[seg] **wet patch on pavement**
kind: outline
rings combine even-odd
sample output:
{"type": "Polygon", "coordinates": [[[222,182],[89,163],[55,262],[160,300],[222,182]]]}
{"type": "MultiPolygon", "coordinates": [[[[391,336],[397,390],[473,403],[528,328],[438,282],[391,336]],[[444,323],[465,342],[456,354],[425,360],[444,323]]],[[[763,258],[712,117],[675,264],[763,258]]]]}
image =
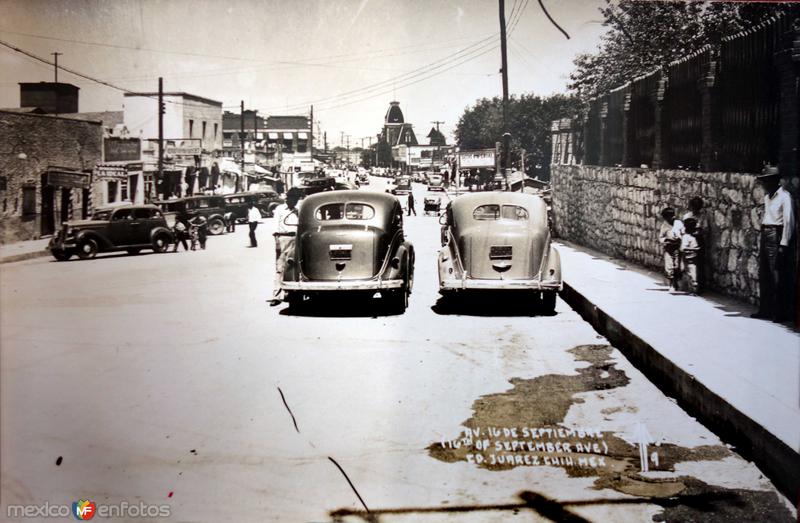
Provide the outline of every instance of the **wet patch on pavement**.
{"type": "Polygon", "coordinates": [[[612,356],[613,347],[606,345],[582,345],[569,350],[578,362],[587,362],[588,366],[577,368],[575,375],[548,374],[531,379],[511,378],[511,390],[479,397],[473,404],[473,416],[463,423],[464,430],[453,439],[433,443],[427,449],[431,457],[446,462],[466,461],[486,470],[501,471],[521,466],[535,468],[540,466],[561,468],[571,477],[597,477],[593,487],[598,490],[611,489],[629,495],[647,499],[665,507],[662,521],[708,521],[705,505],[725,504],[727,519],[716,519],[712,521],[791,521],[791,515],[775,492],[711,486],[691,476],[659,478],[646,477],[641,471],[674,472],[676,463],[721,460],[730,456],[732,451],[722,445],[708,445],[689,448],[669,443],[651,445],[644,451],[611,432],[587,428],[578,429],[564,426],[563,422],[571,405],[582,401],[576,394],[625,387],[631,382],[625,372],[617,368],[612,356]],[[665,504],[657,501],[685,498],[687,503],[665,504]],[[700,502],[705,494],[708,502],[700,502]],[[690,503],[697,500],[698,508],[690,503]]]}

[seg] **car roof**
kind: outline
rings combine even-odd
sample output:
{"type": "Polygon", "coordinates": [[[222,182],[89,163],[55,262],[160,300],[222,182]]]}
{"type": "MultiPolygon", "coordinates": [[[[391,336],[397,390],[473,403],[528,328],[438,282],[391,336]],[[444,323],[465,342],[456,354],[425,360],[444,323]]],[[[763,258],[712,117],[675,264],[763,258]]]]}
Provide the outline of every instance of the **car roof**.
{"type": "Polygon", "coordinates": [[[116,204],[113,203],[95,207],[92,212],[103,211],[113,211],[119,209],[126,209],[130,208],[135,209],[145,208],[159,210],[161,209],[157,206],[152,204],[135,204],[123,202],[120,202],[116,204]]]}

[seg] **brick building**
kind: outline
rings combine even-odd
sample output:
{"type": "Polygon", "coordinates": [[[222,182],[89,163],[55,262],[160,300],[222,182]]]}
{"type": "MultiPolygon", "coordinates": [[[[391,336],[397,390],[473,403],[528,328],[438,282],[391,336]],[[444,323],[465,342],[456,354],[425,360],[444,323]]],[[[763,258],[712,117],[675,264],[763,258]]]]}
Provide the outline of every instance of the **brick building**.
{"type": "Polygon", "coordinates": [[[78,120],[49,115],[0,110],[0,217],[0,243],[34,239],[53,233],[62,221],[86,217],[91,207],[90,186],[92,169],[102,159],[103,129],[101,122],[78,120]]]}

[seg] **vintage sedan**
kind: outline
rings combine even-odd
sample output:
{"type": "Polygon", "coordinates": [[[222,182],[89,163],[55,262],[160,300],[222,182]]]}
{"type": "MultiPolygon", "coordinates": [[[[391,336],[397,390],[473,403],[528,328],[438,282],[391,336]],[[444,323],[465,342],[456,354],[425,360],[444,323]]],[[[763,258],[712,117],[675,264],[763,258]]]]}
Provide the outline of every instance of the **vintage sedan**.
{"type": "Polygon", "coordinates": [[[151,205],[125,205],[96,208],[90,220],[79,220],[64,222],[60,231],[50,240],[48,248],[57,261],[67,261],[74,253],[81,259],[93,259],[98,252],[125,251],[131,254],[137,254],[143,249],[151,249],[155,252],[165,252],[173,240],[173,235],[164,216],[158,207],[151,205]]]}
{"type": "Polygon", "coordinates": [[[406,309],[413,284],[414,258],[413,245],[405,238],[403,228],[403,211],[397,198],[381,193],[354,191],[334,191],[308,196],[300,206],[294,252],[287,258],[282,287],[287,302],[296,308],[307,297],[340,292],[361,293],[370,296],[377,292],[396,313],[406,309]]]}
{"type": "Polygon", "coordinates": [[[239,222],[246,222],[250,202],[254,202],[263,217],[268,218],[273,216],[274,211],[279,205],[283,203],[283,199],[274,191],[255,191],[230,194],[224,196],[225,202],[225,212],[233,213],[234,219],[239,222]]]}
{"type": "Polygon", "coordinates": [[[443,247],[439,253],[438,262],[440,293],[446,296],[464,290],[523,290],[534,291],[540,295],[542,309],[549,312],[554,311],[557,293],[562,287],[561,270],[559,253],[552,245],[548,226],[546,204],[542,198],[529,194],[506,192],[486,192],[463,195],[454,200],[441,218],[443,247]]]}
{"type": "Polygon", "coordinates": [[[179,219],[186,221],[191,220],[197,216],[201,216],[207,220],[207,229],[209,234],[214,235],[219,235],[225,233],[224,215],[226,211],[226,201],[224,197],[220,195],[198,195],[175,199],[153,202],[157,205],[165,212],[169,212],[176,213],[179,219]]]}

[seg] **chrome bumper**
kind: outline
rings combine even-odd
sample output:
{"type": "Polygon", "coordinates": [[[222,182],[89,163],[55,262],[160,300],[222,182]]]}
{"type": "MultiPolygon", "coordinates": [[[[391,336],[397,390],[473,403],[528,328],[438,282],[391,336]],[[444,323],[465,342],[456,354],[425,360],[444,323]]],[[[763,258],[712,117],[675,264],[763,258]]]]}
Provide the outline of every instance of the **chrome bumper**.
{"type": "Polygon", "coordinates": [[[511,290],[515,289],[524,290],[555,291],[560,291],[562,288],[562,282],[558,281],[518,280],[473,279],[467,278],[462,279],[451,279],[440,282],[440,290],[464,290],[468,289],[477,290],[511,290]]]}
{"type": "Polygon", "coordinates": [[[282,282],[281,288],[285,291],[345,291],[376,290],[400,288],[404,285],[403,279],[395,279],[391,280],[356,280],[334,281],[320,281],[282,282]]]}
{"type": "Polygon", "coordinates": [[[74,237],[69,237],[65,239],[55,237],[50,240],[48,246],[48,250],[52,251],[55,250],[64,250],[69,249],[76,248],[77,244],[74,237]]]}

